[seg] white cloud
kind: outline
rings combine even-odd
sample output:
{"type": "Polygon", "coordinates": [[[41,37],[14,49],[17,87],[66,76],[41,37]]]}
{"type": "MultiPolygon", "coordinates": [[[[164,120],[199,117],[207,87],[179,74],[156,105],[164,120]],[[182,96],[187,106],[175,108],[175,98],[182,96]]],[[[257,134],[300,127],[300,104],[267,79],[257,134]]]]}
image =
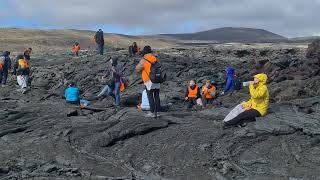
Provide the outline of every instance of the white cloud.
{"type": "Polygon", "coordinates": [[[13,5],[13,12],[19,18],[27,18],[38,23],[51,26],[56,25],[66,27],[79,27],[88,28],[93,26],[108,25],[120,27],[129,30],[139,28],[145,29],[149,33],[169,33],[174,31],[184,24],[189,22],[193,22],[197,25],[194,30],[203,30],[226,26],[235,26],[263,28],[284,35],[290,36],[313,35],[309,33],[320,32],[320,27],[317,19],[319,15],[320,4],[319,0],[310,0],[306,1],[298,0],[208,0],[134,0],[50,0],[30,0],[26,1],[16,0],[9,0],[13,5]]]}

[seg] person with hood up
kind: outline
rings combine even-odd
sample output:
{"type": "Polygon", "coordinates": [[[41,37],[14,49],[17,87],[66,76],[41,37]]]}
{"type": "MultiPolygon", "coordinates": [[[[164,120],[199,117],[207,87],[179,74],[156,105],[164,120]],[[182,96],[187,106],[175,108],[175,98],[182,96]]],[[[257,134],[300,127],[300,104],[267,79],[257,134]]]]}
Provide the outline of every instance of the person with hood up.
{"type": "Polygon", "coordinates": [[[7,79],[9,70],[11,69],[11,60],[9,56],[10,56],[10,52],[9,51],[5,51],[3,54],[3,55],[0,59],[0,85],[5,86],[6,86],[7,79]]]}
{"type": "Polygon", "coordinates": [[[256,117],[262,117],[266,115],[269,104],[269,94],[267,86],[267,79],[268,79],[267,75],[262,73],[263,74],[258,74],[254,76],[254,81],[251,81],[249,86],[249,90],[251,97],[249,101],[242,103],[233,109],[226,117],[223,121],[224,121],[224,127],[236,125],[240,125],[240,124],[245,122],[246,121],[250,121],[255,120],[256,117]]]}
{"type": "Polygon", "coordinates": [[[95,42],[97,46],[97,50],[98,54],[103,55],[104,49],[104,43],[105,45],[104,36],[104,31],[103,33],[102,29],[99,29],[94,36],[94,42],[95,42]]]}
{"type": "Polygon", "coordinates": [[[221,94],[225,94],[230,92],[234,90],[234,76],[235,72],[234,68],[230,67],[229,66],[226,70],[227,74],[226,85],[225,83],[224,92],[221,94]]]}

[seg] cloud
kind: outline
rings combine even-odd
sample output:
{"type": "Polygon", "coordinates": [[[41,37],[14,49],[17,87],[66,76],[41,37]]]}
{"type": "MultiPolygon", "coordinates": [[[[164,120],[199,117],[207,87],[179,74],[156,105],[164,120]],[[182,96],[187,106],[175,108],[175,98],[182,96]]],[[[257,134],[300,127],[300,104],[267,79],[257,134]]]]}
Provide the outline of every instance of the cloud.
{"type": "Polygon", "coordinates": [[[104,0],[30,0],[26,1],[16,0],[7,0],[11,7],[14,15],[0,14],[2,16],[13,16],[18,19],[40,24],[43,26],[53,26],[69,28],[82,28],[89,29],[93,27],[106,26],[111,26],[126,30],[128,32],[155,34],[158,33],[168,33],[197,31],[228,26],[261,28],[265,29],[288,36],[295,36],[319,34],[320,30],[319,24],[316,20],[319,15],[320,4],[320,0],[310,0],[306,1],[296,0],[200,0],[196,1],[192,0],[104,0]]]}

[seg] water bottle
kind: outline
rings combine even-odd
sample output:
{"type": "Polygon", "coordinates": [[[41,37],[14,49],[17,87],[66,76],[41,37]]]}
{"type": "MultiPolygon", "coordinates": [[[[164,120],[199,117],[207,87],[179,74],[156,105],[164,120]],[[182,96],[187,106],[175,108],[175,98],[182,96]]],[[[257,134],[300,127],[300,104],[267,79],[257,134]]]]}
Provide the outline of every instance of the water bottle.
{"type": "Polygon", "coordinates": [[[243,87],[247,87],[254,81],[245,81],[247,82],[243,82],[243,87]]]}

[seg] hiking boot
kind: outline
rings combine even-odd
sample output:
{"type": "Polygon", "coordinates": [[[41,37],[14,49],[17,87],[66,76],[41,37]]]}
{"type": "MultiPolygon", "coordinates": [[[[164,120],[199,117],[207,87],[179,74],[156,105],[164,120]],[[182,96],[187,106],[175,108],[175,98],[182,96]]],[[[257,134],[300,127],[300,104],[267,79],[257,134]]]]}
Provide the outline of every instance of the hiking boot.
{"type": "Polygon", "coordinates": [[[150,118],[156,118],[156,115],[153,113],[150,112],[146,114],[145,117],[150,118]]]}

